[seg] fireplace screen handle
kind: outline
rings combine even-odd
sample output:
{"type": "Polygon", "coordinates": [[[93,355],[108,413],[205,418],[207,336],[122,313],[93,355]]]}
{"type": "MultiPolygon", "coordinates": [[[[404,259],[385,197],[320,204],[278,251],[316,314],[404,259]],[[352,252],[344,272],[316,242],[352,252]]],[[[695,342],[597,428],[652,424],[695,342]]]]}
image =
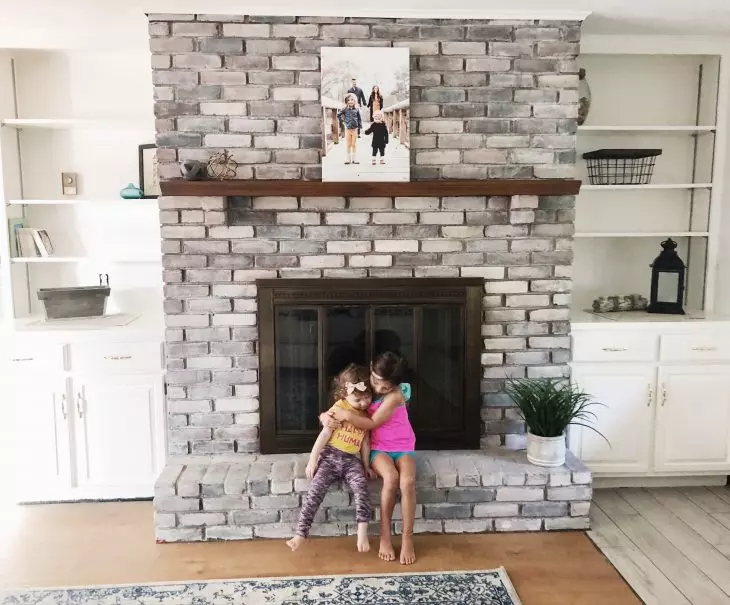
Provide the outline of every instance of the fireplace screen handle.
{"type": "Polygon", "coordinates": [[[80,391],[77,394],[76,403],[76,407],[79,419],[83,419],[84,415],[84,412],[82,400],[82,395],[80,391]]]}

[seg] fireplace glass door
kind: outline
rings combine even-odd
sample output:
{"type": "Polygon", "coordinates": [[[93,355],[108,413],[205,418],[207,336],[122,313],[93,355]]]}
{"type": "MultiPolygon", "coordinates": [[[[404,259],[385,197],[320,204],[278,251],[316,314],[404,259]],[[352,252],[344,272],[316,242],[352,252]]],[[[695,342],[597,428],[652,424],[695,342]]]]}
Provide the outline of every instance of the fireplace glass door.
{"type": "MultiPolygon", "coordinates": [[[[477,318],[469,317],[469,289],[452,287],[451,297],[435,293],[430,302],[421,287],[419,300],[407,301],[380,293],[374,287],[365,297],[348,295],[340,281],[329,280],[343,295],[328,301],[322,301],[323,280],[314,280],[310,290],[276,280],[272,288],[259,284],[261,323],[261,440],[263,453],[309,451],[320,428],[317,416],[333,403],[333,378],[350,363],[368,365],[380,352],[393,351],[405,356],[409,370],[406,380],[413,387],[409,415],[415,430],[419,449],[475,448],[479,446],[479,303],[481,295],[477,287],[477,318]],[[312,296],[289,297],[284,290],[299,293],[308,291],[312,296]]],[[[350,293],[363,294],[362,282],[356,282],[357,290],[350,293]]],[[[366,283],[388,282],[392,280],[370,280],[366,283]]]]}

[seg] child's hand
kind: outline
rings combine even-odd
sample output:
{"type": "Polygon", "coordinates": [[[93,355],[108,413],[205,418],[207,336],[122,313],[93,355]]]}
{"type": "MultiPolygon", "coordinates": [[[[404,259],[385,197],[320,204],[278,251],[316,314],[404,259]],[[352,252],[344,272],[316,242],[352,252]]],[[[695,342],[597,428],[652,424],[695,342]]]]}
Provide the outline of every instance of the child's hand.
{"type": "Polygon", "coordinates": [[[326,412],[320,415],[320,421],[323,426],[331,430],[335,430],[341,427],[341,422],[335,419],[330,412],[326,412]]]}
{"type": "Polygon", "coordinates": [[[312,460],[310,460],[307,465],[305,469],[305,474],[307,478],[307,479],[312,480],[317,469],[317,462],[312,460]]]}
{"type": "Polygon", "coordinates": [[[331,411],[332,416],[333,415],[334,419],[340,422],[343,422],[348,420],[350,416],[350,412],[338,407],[331,411]]]}
{"type": "Polygon", "coordinates": [[[369,466],[365,468],[365,472],[368,479],[372,480],[377,478],[377,473],[369,466]]]}

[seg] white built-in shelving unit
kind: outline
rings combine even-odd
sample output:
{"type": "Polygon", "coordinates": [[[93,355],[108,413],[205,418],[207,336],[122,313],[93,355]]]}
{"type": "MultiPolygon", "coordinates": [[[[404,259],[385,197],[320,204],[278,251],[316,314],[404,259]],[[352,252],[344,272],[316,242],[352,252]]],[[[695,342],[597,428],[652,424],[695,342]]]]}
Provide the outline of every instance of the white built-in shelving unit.
{"type": "Polygon", "coordinates": [[[711,312],[714,306],[719,229],[719,209],[721,205],[726,139],[726,114],[728,110],[727,71],[719,53],[710,52],[700,44],[674,44],[666,40],[653,46],[645,41],[623,44],[618,54],[615,44],[586,44],[579,59],[580,67],[585,67],[592,94],[592,104],[586,121],[577,131],[578,175],[584,182],[576,203],[576,219],[573,306],[577,315],[599,296],[639,293],[648,295],[651,263],[660,251],[660,242],[670,236],[677,241],[679,254],[688,266],[686,307],[711,312]],[[582,153],[605,148],[642,149],[662,149],[649,185],[591,185],[582,153]]]}
{"type": "Polygon", "coordinates": [[[99,274],[109,275],[112,290],[107,311],[162,315],[160,238],[157,199],[122,200],[117,192],[131,182],[138,185],[138,145],[154,142],[154,122],[149,95],[140,93],[151,89],[149,65],[120,53],[100,54],[65,51],[0,51],[0,318],[8,326],[43,312],[35,292],[40,288],[99,284],[99,274]],[[19,257],[8,225],[21,219],[27,227],[46,229],[56,250],[51,257],[19,257]],[[61,172],[78,173],[78,195],[62,195],[61,172]]]}

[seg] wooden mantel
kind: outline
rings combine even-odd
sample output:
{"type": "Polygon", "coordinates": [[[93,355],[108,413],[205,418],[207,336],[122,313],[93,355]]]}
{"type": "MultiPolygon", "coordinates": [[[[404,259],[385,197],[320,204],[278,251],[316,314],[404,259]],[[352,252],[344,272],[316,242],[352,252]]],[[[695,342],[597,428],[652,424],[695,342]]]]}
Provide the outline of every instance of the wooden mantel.
{"type": "Polygon", "coordinates": [[[574,195],[579,192],[581,181],[565,179],[533,179],[529,180],[507,179],[465,180],[430,180],[407,182],[330,182],[299,180],[213,180],[193,181],[174,179],[161,183],[162,194],[168,196],[284,196],[396,197],[493,196],[533,195],[549,196],[574,195]]]}

